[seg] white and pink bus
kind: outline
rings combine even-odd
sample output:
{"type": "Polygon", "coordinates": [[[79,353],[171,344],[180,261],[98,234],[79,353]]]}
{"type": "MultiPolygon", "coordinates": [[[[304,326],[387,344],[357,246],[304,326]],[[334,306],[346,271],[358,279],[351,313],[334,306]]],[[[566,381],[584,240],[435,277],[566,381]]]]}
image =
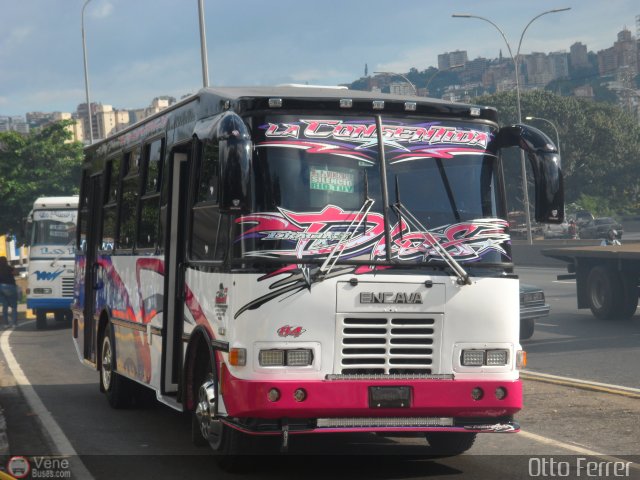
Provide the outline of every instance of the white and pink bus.
{"type": "Polygon", "coordinates": [[[499,128],[495,109],[422,98],[325,88],[290,87],[207,88],[158,114],[86,149],[80,198],[73,336],[81,361],[99,371],[100,387],[114,408],[126,407],[153,390],[158,400],[179,411],[193,412],[193,441],[209,445],[224,458],[247,452],[252,438],[278,435],[283,448],[299,434],[371,432],[415,435],[421,431],[432,449],[454,454],[470,449],[477,433],[519,431],[514,415],[522,408],[522,386],[518,376],[525,357],[519,342],[519,280],[513,272],[501,149],[521,147],[534,168],[536,221],[560,223],[564,216],[562,176],[555,146],[541,131],[522,125],[499,128]]]}

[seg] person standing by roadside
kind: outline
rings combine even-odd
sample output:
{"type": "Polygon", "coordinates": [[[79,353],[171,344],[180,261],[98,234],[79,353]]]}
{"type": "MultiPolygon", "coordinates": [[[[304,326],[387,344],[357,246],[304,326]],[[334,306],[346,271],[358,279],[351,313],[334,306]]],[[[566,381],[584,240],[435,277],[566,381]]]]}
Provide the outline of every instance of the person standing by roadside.
{"type": "Polygon", "coordinates": [[[17,326],[17,287],[14,276],[15,276],[15,270],[8,262],[6,256],[0,256],[0,300],[2,304],[3,321],[8,323],[9,327],[13,328],[17,326]],[[11,318],[9,320],[8,311],[10,307],[12,310],[11,318]]]}

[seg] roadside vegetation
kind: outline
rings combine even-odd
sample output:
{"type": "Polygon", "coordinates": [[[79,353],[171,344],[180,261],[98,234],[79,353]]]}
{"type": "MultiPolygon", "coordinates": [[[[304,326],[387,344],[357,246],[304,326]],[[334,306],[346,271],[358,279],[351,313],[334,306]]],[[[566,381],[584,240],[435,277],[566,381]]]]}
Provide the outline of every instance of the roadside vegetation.
{"type": "Polygon", "coordinates": [[[66,120],[48,125],[25,136],[14,131],[0,132],[0,234],[10,233],[20,237],[22,221],[28,214],[36,197],[43,196],[72,195],[78,193],[82,158],[82,143],[71,141],[71,133],[66,129],[72,122],[66,120]]]}
{"type": "MultiPolygon", "coordinates": [[[[549,91],[537,90],[521,94],[522,119],[528,116],[543,118],[553,123],[558,130],[562,165],[564,174],[567,210],[569,214],[579,210],[588,210],[596,216],[613,216],[619,218],[640,217],[640,123],[629,114],[613,104],[557,95],[549,91]]],[[[43,127],[26,136],[13,132],[0,132],[0,233],[20,234],[22,220],[28,213],[34,200],[39,196],[72,195],[78,193],[82,158],[82,144],[71,141],[71,134],[66,130],[71,121],[63,121],[43,127]]],[[[498,108],[502,125],[517,123],[516,92],[507,92],[474,98],[474,103],[498,108]]],[[[509,209],[513,211],[523,210],[519,154],[515,150],[505,163],[505,174],[507,178],[509,209]]],[[[543,131],[556,143],[556,133],[547,122],[533,120],[528,122],[543,131]]],[[[533,196],[532,184],[528,193],[533,196]]]]}

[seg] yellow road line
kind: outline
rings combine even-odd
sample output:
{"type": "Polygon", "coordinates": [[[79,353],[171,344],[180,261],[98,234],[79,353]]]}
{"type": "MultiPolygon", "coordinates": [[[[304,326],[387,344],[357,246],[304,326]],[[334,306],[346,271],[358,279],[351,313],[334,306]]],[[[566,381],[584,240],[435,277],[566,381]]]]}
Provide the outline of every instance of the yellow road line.
{"type": "Polygon", "coordinates": [[[524,380],[530,380],[576,388],[604,393],[614,394],[632,398],[640,399],[640,389],[622,386],[582,380],[536,372],[520,372],[520,377],[524,380]]]}

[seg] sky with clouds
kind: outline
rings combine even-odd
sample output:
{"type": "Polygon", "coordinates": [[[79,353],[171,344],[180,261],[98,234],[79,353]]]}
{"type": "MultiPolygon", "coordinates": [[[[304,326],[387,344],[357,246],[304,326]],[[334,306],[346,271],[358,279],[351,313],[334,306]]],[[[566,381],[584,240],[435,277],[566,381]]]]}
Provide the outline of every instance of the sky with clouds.
{"type": "MultiPolygon", "coordinates": [[[[504,41],[495,28],[482,20],[451,18],[452,13],[467,13],[488,18],[503,30],[515,54],[522,30],[538,14],[554,8],[571,7],[570,11],[545,15],[530,25],[523,40],[521,53],[567,50],[578,40],[594,52],[611,46],[624,26],[636,35],[636,16],[640,14],[639,0],[451,0],[443,3],[432,0],[326,0],[315,2],[295,0],[246,1],[204,0],[210,83],[217,86],[270,85],[285,83],[335,84],[351,82],[364,74],[365,62],[371,71],[407,72],[412,66],[420,70],[437,65],[437,54],[466,49],[469,57],[496,58],[501,50],[507,55],[504,41]]],[[[202,87],[198,0],[90,0],[85,9],[85,27],[91,100],[119,108],[146,107],[155,96],[170,95],[178,98],[202,87]]],[[[81,13],[85,0],[0,0],[0,115],[22,115],[31,111],[74,111],[85,98],[81,22],[81,13]]]]}

